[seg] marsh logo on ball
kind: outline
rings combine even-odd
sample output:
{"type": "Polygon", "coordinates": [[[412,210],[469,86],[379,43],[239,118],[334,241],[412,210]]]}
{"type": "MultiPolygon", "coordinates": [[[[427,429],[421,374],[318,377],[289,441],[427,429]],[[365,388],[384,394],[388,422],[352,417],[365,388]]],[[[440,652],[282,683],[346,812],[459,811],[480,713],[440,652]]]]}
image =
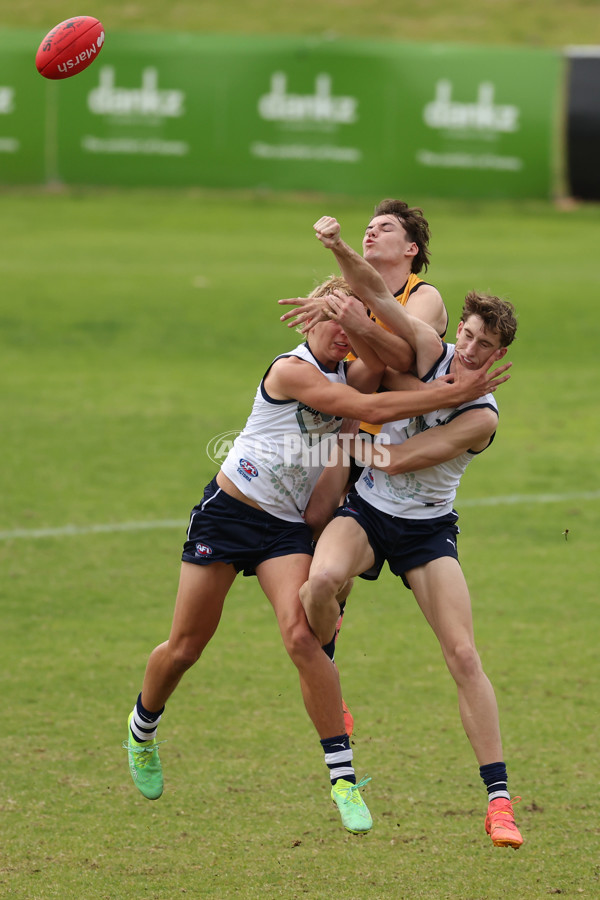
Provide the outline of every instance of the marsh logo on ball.
{"type": "Polygon", "coordinates": [[[35,60],[36,67],[41,75],[52,80],[64,79],[83,71],[93,62],[104,45],[105,37],[102,24],[95,18],[90,16],[76,16],[58,24],[46,35],[39,46],[35,60]]]}

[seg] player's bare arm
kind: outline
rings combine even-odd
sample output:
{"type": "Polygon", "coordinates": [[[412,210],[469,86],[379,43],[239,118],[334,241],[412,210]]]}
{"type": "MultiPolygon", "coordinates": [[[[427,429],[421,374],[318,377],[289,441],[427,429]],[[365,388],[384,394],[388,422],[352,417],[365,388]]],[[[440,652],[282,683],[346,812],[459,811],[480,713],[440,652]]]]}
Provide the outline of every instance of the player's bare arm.
{"type": "Polygon", "coordinates": [[[343,276],[352,289],[386,326],[409,343],[416,354],[418,365],[424,374],[438,357],[441,350],[441,340],[436,330],[430,325],[420,319],[408,314],[405,308],[398,302],[386,285],[380,274],[368,262],[341,239],[339,222],[332,217],[325,216],[318,220],[314,227],[317,236],[324,246],[333,251],[343,276]]]}
{"type": "Polygon", "coordinates": [[[363,392],[374,392],[379,386],[386,366],[371,344],[370,338],[377,327],[370,319],[361,301],[344,293],[336,291],[327,296],[327,317],[342,327],[352,346],[353,352],[358,358],[351,361],[348,366],[347,383],[363,392]]]}
{"type": "Polygon", "coordinates": [[[312,493],[304,513],[305,521],[313,531],[314,538],[317,539],[332,517],[348,484],[351,459],[346,449],[357,432],[359,424],[356,420],[344,420],[330,459],[322,472],[312,493]]]}
{"type": "MultiPolygon", "coordinates": [[[[431,382],[424,382],[415,375],[410,372],[399,372],[388,367],[385,372],[381,380],[381,386],[388,390],[426,390],[431,382]]],[[[454,380],[454,376],[443,376],[449,381],[454,380]]]]}
{"type": "Polygon", "coordinates": [[[435,466],[453,459],[467,451],[480,452],[487,447],[498,425],[498,416],[494,410],[486,408],[469,410],[458,416],[449,423],[431,428],[412,437],[401,444],[383,445],[380,451],[374,444],[359,444],[362,454],[367,457],[366,462],[376,468],[382,469],[391,475],[415,471],[435,466]]]}
{"type": "Polygon", "coordinates": [[[425,390],[390,392],[375,395],[362,393],[347,385],[330,382],[310,364],[295,357],[287,357],[274,363],[265,381],[265,388],[274,399],[285,400],[296,400],[325,414],[367,421],[378,424],[418,415],[441,408],[454,407],[492,391],[510,376],[504,373],[510,363],[493,372],[488,372],[490,363],[478,370],[461,373],[452,383],[438,378],[425,390]]]}
{"type": "Polygon", "coordinates": [[[448,325],[448,314],[440,293],[433,285],[421,283],[416,291],[408,298],[404,308],[409,314],[429,324],[439,334],[445,333],[448,325]]]}
{"type": "MultiPolygon", "coordinates": [[[[368,339],[372,348],[386,365],[399,371],[408,371],[414,366],[415,356],[414,350],[406,340],[383,327],[379,326],[374,320],[369,318],[371,325],[368,335],[368,339]]],[[[328,318],[326,313],[327,303],[327,297],[319,298],[285,298],[278,301],[279,305],[289,305],[294,307],[280,317],[280,321],[287,323],[287,327],[296,329],[302,334],[307,334],[315,324],[328,318]]]]}

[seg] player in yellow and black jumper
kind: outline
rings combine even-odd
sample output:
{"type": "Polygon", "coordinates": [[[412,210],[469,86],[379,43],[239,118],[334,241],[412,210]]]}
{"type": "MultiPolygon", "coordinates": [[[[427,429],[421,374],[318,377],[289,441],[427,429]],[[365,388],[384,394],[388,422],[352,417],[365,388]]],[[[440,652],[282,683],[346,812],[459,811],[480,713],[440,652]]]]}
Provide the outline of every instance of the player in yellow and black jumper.
{"type": "MultiPolygon", "coordinates": [[[[410,314],[430,324],[442,338],[446,335],[449,317],[440,292],[432,285],[421,278],[420,273],[427,270],[430,259],[430,228],[421,208],[409,206],[404,200],[385,199],[378,204],[366,228],[362,244],[363,256],[380,274],[389,290],[410,314]]],[[[413,367],[414,355],[406,341],[392,332],[372,314],[371,318],[382,328],[371,332],[369,341],[376,353],[391,368],[404,373],[413,367]]],[[[317,535],[323,529],[334,510],[328,499],[322,507],[315,501],[310,508],[311,526],[317,535]]],[[[345,600],[342,600],[340,616],[334,640],[323,649],[333,659],[335,644],[344,612],[345,600]]],[[[373,435],[379,433],[381,427],[362,421],[360,427],[361,432],[373,435]]],[[[353,717],[344,703],[344,714],[348,733],[352,735],[353,717]]],[[[360,467],[354,462],[350,472],[350,483],[355,482],[360,472],[360,467]]],[[[347,359],[356,358],[351,353],[347,359]]]]}

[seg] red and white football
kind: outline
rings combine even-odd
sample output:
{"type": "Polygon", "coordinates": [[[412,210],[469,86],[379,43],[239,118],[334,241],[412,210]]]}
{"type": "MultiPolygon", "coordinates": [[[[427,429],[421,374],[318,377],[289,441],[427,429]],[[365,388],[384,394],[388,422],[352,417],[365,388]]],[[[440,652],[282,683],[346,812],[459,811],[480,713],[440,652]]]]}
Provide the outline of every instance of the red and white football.
{"type": "Polygon", "coordinates": [[[86,69],[98,55],[104,43],[104,30],[102,25],[96,18],[89,16],[76,16],[58,24],[43,39],[38,49],[35,60],[38,72],[46,78],[55,80],[70,77],[86,69]]]}

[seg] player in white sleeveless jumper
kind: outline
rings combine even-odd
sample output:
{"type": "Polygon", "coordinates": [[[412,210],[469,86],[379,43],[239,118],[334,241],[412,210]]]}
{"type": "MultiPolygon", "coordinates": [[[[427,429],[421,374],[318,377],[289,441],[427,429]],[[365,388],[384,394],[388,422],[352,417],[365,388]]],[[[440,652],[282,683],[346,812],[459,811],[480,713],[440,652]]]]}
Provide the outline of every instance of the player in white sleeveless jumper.
{"type": "MultiPolygon", "coordinates": [[[[166,704],[185,672],[197,661],[218,627],[227,593],[239,571],[256,576],[276,615],[284,644],[298,671],[305,706],[321,741],[330,775],[331,793],[347,830],[358,833],[371,829],[372,820],[356,782],[349,739],[345,731],[338,673],[309,626],[298,593],[308,576],[312,553],[312,531],[302,518],[307,501],[329,455],[313,452],[340,430],[344,418],[384,422],[479,396],[498,381],[497,373],[489,374],[485,367],[454,384],[435,382],[428,391],[390,392],[373,397],[370,393],[379,379],[360,359],[352,364],[349,378],[367,394],[347,384],[345,358],[351,346],[340,324],[327,320],[316,325],[306,344],[275,359],[259,385],[250,419],[217,475],[205,489],[203,501],[194,508],[183,553],[178,594],[169,638],[150,653],[141,691],[129,719],[126,747],[133,781],[147,799],[158,799],[163,792],[163,779],[156,739],[157,726],[166,704]]],[[[339,279],[327,282],[319,288],[325,293],[344,286],[339,279]]]]}
{"type": "MultiPolygon", "coordinates": [[[[367,468],[318,541],[308,580],[300,592],[310,625],[323,643],[331,639],[339,611],[336,597],[341,587],[355,575],[376,579],[386,559],[393,573],[400,576],[411,590],[440,643],[447,665],[456,682],[462,722],[478,761],[481,775],[489,793],[485,827],[495,845],[518,848],[523,842],[516,824],[508,790],[495,692],[483,670],[474,640],[469,592],[458,559],[456,544],[458,532],[453,504],[459,481],[468,463],[492,443],[498,420],[497,404],[491,394],[474,402],[447,406],[404,422],[383,426],[394,443],[384,447],[385,455],[367,446],[367,468]]],[[[444,344],[429,326],[421,324],[415,345],[417,375],[425,382],[442,373],[455,374],[479,368],[486,359],[501,360],[515,336],[517,323],[511,303],[471,291],[466,298],[455,345],[444,344]]],[[[402,337],[417,325],[397,303],[376,271],[340,239],[338,222],[325,216],[314,226],[323,244],[333,250],[346,280],[363,302],[402,337]]],[[[329,316],[343,323],[346,303],[332,299],[329,316]]],[[[394,388],[404,376],[391,377],[389,383],[394,388]]]]}

